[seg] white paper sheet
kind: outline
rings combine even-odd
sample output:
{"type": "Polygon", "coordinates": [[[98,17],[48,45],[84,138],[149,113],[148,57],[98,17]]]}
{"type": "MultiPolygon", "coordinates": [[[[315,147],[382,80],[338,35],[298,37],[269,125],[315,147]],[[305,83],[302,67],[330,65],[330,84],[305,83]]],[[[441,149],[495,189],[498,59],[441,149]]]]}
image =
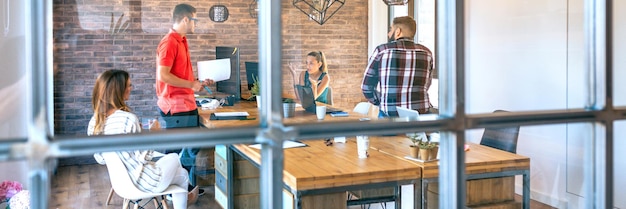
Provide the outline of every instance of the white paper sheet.
{"type": "Polygon", "coordinates": [[[212,80],[216,82],[230,79],[231,69],[231,63],[229,58],[224,59],[220,59],[204,61],[200,61],[197,63],[198,71],[198,79],[201,81],[206,80],[207,78],[212,80]]]}
{"type": "MultiPolygon", "coordinates": [[[[302,147],[307,146],[306,144],[294,141],[283,141],[283,149],[299,147],[302,147]]],[[[254,145],[249,145],[249,147],[257,149],[261,149],[261,144],[252,144],[254,145]]]]}
{"type": "Polygon", "coordinates": [[[239,116],[248,116],[250,115],[246,112],[217,112],[213,114],[216,114],[214,115],[218,117],[222,117],[239,116]]]}

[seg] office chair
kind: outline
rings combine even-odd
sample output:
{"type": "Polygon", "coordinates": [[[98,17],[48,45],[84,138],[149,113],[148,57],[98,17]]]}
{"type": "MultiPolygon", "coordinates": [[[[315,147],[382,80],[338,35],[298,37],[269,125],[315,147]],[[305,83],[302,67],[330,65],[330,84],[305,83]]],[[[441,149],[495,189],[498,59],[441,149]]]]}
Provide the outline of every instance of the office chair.
{"type": "MultiPolygon", "coordinates": [[[[485,128],[483,135],[480,142],[480,145],[484,145],[512,153],[516,153],[517,144],[519,133],[520,126],[515,127],[499,128],[485,128]]],[[[497,110],[493,113],[509,112],[502,110],[497,110]]]]}
{"type": "Polygon", "coordinates": [[[354,107],[353,112],[359,113],[364,115],[368,115],[369,114],[370,106],[371,108],[371,103],[367,102],[360,102],[354,107]]]}
{"type": "Polygon", "coordinates": [[[334,102],[333,103],[332,89],[329,85],[327,88],[328,90],[327,95],[327,99],[328,105],[331,105],[332,106],[334,102]]]}
{"type": "Polygon", "coordinates": [[[144,192],[140,190],[135,186],[127,172],[126,168],[116,152],[103,152],[102,156],[105,160],[112,187],[112,188],[120,197],[124,198],[123,209],[128,208],[129,204],[133,203],[135,209],[144,208],[145,204],[140,206],[140,201],[143,199],[153,199],[155,208],[160,209],[167,209],[168,206],[164,195],[176,193],[183,193],[187,194],[187,189],[174,185],[170,185],[165,191],[158,193],[154,193],[144,192]],[[159,202],[158,197],[162,197],[159,202]]]}

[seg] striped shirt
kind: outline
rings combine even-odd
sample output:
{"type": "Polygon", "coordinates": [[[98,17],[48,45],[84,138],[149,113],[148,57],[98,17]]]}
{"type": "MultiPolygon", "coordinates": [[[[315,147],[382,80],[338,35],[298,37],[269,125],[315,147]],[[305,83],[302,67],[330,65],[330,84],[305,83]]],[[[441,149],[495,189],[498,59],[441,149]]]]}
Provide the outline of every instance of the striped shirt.
{"type": "MultiPolygon", "coordinates": [[[[154,190],[161,179],[161,168],[156,166],[152,159],[153,150],[144,150],[142,151],[137,150],[133,151],[118,151],[116,153],[125,166],[129,176],[137,188],[145,192],[161,192],[154,190]]],[[[118,110],[106,118],[103,135],[127,134],[132,133],[137,133],[141,132],[141,127],[138,117],[132,113],[120,110],[118,110]]],[[[88,126],[88,135],[93,135],[95,127],[95,118],[92,117],[88,126]]],[[[105,163],[100,153],[95,153],[94,158],[101,164],[105,164],[105,163]]]]}
{"type": "Polygon", "coordinates": [[[429,99],[428,90],[431,84],[432,78],[432,72],[434,68],[434,62],[432,54],[428,48],[420,44],[416,44],[412,40],[405,38],[400,38],[398,40],[378,46],[370,57],[368,63],[361,87],[363,93],[370,103],[379,106],[381,112],[387,116],[398,116],[395,106],[399,106],[419,111],[421,113],[426,113],[432,106],[429,99]]]}

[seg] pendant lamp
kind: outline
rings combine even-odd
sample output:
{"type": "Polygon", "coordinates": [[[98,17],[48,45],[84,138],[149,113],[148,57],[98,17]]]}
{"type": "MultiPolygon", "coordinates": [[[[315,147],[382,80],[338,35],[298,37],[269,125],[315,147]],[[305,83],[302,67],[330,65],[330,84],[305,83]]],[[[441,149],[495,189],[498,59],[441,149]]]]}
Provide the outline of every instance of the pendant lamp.
{"type": "Polygon", "coordinates": [[[408,4],[408,1],[410,0],[383,0],[383,2],[389,6],[404,5],[408,4]]]}
{"type": "Polygon", "coordinates": [[[249,5],[249,13],[252,18],[256,18],[258,15],[258,0],[252,0],[252,1],[249,5]]]}
{"type": "Polygon", "coordinates": [[[318,23],[318,24],[322,25],[326,22],[344,5],[346,0],[294,0],[293,5],[305,14],[312,20],[318,23]]]}

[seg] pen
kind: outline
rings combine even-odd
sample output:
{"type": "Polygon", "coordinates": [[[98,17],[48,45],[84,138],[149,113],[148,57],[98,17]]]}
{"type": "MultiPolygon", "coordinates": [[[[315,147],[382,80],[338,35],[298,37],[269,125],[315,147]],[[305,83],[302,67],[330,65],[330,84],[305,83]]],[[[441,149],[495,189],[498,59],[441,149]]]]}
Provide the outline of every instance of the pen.
{"type": "Polygon", "coordinates": [[[210,94],[212,94],[212,91],[206,86],[204,86],[204,89],[210,94]]]}

